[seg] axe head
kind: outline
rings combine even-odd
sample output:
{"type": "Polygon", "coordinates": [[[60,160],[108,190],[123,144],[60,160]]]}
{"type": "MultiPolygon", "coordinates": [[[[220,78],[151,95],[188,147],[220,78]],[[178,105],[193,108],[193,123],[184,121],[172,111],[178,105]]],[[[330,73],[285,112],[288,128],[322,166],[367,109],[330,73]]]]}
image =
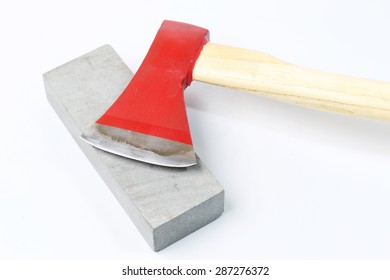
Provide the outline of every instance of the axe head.
{"type": "Polygon", "coordinates": [[[204,45],[208,42],[209,36],[208,30],[188,24],[171,21],[164,21],[161,26],[145,58],[137,72],[124,91],[105,113],[81,137],[87,142],[100,149],[122,156],[158,165],[174,167],[186,167],[196,164],[196,157],[193,150],[183,93],[185,89],[192,81],[192,69],[204,45]]]}

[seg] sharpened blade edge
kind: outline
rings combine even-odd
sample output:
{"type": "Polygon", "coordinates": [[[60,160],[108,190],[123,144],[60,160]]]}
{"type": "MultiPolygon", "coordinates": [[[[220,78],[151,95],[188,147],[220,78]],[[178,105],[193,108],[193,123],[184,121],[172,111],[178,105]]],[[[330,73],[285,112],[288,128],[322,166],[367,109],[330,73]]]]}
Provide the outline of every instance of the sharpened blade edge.
{"type": "Polygon", "coordinates": [[[97,124],[95,123],[80,136],[83,140],[95,147],[100,149],[117,155],[136,160],[152,164],[169,167],[187,167],[196,165],[196,156],[191,145],[177,142],[149,135],[139,133],[114,127],[97,124]]]}

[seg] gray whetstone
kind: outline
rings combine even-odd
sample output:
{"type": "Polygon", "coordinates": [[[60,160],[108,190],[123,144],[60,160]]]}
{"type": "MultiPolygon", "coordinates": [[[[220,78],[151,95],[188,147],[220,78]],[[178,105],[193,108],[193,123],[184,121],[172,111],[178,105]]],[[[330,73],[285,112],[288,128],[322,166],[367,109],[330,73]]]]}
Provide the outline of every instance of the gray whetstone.
{"type": "Polygon", "coordinates": [[[93,51],[48,72],[43,75],[47,97],[52,106],[69,131],[132,220],[153,250],[158,251],[166,247],[214,220],[223,213],[224,205],[224,191],[199,158],[197,166],[181,169],[160,167],[131,160],[96,149],[79,138],[82,132],[92,124],[112,103],[121,94],[133,75],[111,46],[105,45],[93,51]]]}

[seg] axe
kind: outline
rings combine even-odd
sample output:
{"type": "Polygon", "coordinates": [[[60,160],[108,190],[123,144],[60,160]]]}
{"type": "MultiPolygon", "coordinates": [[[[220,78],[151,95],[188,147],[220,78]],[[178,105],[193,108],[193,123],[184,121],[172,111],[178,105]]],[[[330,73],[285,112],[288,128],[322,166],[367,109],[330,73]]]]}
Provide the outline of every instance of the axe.
{"type": "Polygon", "coordinates": [[[293,65],[261,52],[254,51],[220,45],[209,42],[209,33],[207,29],[184,23],[164,20],[142,64],[129,84],[118,98],[111,106],[81,137],[93,146],[118,155],[153,164],[172,167],[185,167],[197,164],[193,149],[183,94],[184,90],[194,80],[246,91],[284,101],[331,111],[378,119],[390,119],[390,83],[386,82],[357,78],[322,72],[293,65]]]}

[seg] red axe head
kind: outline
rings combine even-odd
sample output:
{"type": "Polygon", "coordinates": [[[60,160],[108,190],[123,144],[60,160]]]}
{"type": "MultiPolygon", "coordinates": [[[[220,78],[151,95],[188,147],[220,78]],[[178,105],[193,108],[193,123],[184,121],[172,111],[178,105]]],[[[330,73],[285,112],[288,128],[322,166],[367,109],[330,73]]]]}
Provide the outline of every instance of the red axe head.
{"type": "Polygon", "coordinates": [[[164,21],[155,38],[141,66],[125,90],[111,106],[81,138],[98,148],[123,156],[159,165],[181,167],[188,166],[196,164],[196,158],[192,148],[192,142],[185,107],[183,93],[185,89],[192,81],[192,69],[204,45],[208,42],[209,36],[208,30],[188,24],[171,21],[164,21]]]}

